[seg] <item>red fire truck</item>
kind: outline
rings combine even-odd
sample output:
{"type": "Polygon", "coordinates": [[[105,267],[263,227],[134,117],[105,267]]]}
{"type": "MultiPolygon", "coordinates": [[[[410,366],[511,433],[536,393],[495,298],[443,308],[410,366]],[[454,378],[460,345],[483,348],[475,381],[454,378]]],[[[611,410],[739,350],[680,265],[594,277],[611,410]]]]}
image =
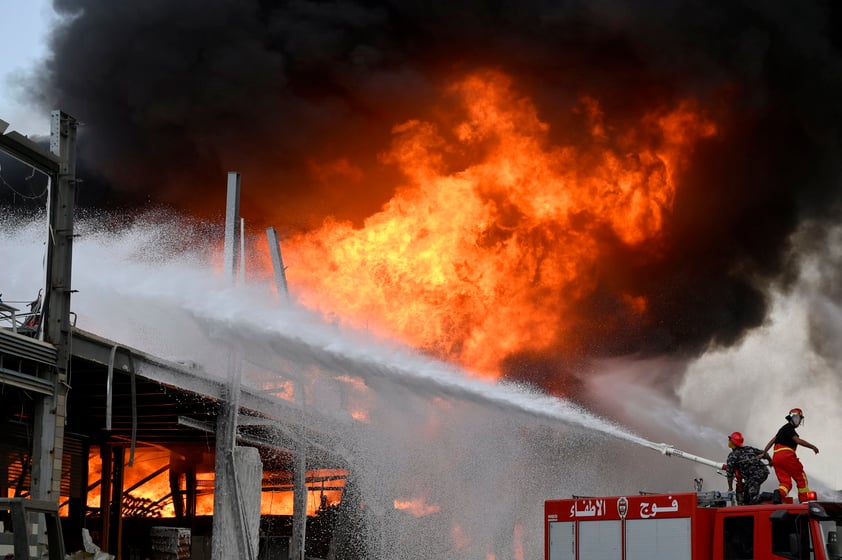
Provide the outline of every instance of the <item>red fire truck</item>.
{"type": "Polygon", "coordinates": [[[805,503],[764,504],[735,506],[719,492],[696,492],[550,500],[545,502],[545,560],[765,560],[782,559],[805,560],[842,560],[842,549],[837,541],[842,523],[842,504],[834,502],[810,501],[805,503]]]}
{"type": "MultiPolygon", "coordinates": [[[[734,505],[736,500],[719,492],[696,492],[669,494],[647,494],[609,497],[578,497],[545,501],[545,560],[842,560],[842,548],[838,542],[842,519],[842,503],[818,501],[812,491],[808,496],[812,501],[796,504],[789,498],[782,504],[734,505]]],[[[681,451],[668,444],[644,442],[646,446],[668,456],[678,457],[719,469],[723,464],[681,451]]]]}

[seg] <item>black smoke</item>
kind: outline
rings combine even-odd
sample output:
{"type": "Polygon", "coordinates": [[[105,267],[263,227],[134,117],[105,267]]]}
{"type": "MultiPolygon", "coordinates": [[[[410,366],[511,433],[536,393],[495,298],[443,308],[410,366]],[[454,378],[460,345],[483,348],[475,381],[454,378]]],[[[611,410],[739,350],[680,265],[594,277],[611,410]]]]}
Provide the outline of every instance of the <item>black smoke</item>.
{"type": "MultiPolygon", "coordinates": [[[[655,107],[691,97],[716,116],[720,133],[699,145],[667,226],[667,243],[656,260],[616,243],[613,258],[595,271],[598,287],[579,302],[585,316],[598,318],[581,326],[580,354],[696,353],[712,345],[730,345],[766,318],[769,285],[790,282],[796,267],[790,237],[805,219],[831,220],[838,210],[840,187],[840,125],[842,121],[842,57],[839,50],[840,10],[833,2],[656,0],[362,1],[151,0],[114,2],[56,0],[55,7],[67,19],[51,36],[52,56],[40,74],[38,88],[45,109],[60,107],[85,123],[80,159],[103,176],[89,185],[108,184],[113,196],[179,206],[199,215],[222,213],[225,171],[244,172],[243,211],[282,228],[312,228],[328,215],[359,222],[389,199],[400,178],[377,158],[389,146],[391,126],[432,111],[431,102],[448,79],[478,67],[503,70],[535,103],[554,136],[568,122],[570,105],[584,93],[598,99],[617,128],[655,107]],[[645,319],[615,316],[623,308],[618,294],[644,295],[651,304],[645,319]],[[319,175],[313,165],[340,160],[361,171],[362,179],[351,174],[319,175]]],[[[567,357],[512,356],[512,375],[548,385],[546,378],[568,367],[567,357]]]]}

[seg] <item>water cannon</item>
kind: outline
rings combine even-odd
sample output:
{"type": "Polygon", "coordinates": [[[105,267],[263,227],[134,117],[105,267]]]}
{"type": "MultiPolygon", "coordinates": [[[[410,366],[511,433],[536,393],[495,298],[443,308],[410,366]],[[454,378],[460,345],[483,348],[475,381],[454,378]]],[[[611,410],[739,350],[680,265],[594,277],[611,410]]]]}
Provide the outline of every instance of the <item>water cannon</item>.
{"type": "Polygon", "coordinates": [[[664,443],[657,443],[646,442],[644,445],[667,456],[673,456],[678,457],[701,464],[711,467],[723,474],[723,461],[715,461],[691,454],[675,448],[674,446],[664,443]]]}

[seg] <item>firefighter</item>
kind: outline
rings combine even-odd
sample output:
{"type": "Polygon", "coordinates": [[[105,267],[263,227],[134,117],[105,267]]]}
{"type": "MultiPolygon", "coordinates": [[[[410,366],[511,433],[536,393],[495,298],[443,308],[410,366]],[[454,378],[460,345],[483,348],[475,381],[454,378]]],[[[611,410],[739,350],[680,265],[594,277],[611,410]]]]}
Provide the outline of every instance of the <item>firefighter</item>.
{"type": "Polygon", "coordinates": [[[767,454],[751,446],[744,445],[744,436],[739,432],[734,432],[728,436],[728,446],[731,450],[723,467],[726,472],[729,492],[733,490],[733,480],[737,479],[737,503],[742,504],[754,504],[759,503],[760,487],[767,478],[769,473],[768,468],[761,458],[770,459],[767,454]]]}
{"type": "Polygon", "coordinates": [[[773,503],[781,503],[783,499],[791,491],[793,479],[798,489],[799,502],[806,501],[809,490],[807,477],[802,464],[795,453],[798,444],[813,450],[816,455],[820,450],[814,445],[799,437],[795,429],[800,425],[804,417],[802,409],[798,408],[792,408],[786,418],[787,422],[768,443],[762,452],[767,453],[774,444],[772,464],[779,482],[778,488],[773,491],[773,503]]]}

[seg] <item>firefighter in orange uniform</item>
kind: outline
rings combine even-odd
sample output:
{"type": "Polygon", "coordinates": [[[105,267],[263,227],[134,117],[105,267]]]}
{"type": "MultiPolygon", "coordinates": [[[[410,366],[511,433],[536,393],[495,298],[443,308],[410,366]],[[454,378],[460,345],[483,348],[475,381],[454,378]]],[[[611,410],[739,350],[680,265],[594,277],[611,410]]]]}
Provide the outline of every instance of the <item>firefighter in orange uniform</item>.
{"type": "Polygon", "coordinates": [[[819,450],[816,446],[799,437],[795,429],[800,425],[804,417],[803,412],[800,408],[793,408],[786,417],[787,422],[768,443],[764,449],[765,454],[774,444],[772,464],[779,482],[779,486],[773,493],[773,503],[781,503],[783,498],[791,491],[793,479],[798,489],[799,502],[806,501],[809,490],[807,477],[802,464],[796,454],[796,449],[799,444],[812,450],[818,455],[819,450]]]}

